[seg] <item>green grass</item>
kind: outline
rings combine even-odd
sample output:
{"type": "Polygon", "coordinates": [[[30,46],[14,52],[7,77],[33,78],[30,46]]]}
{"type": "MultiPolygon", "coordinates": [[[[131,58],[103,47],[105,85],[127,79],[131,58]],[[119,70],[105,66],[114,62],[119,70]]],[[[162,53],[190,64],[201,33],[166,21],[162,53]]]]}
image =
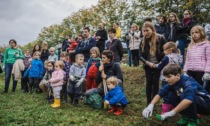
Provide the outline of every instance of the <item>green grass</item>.
{"type": "MultiPolygon", "coordinates": [[[[56,125],[61,126],[123,126],[169,126],[175,126],[180,116],[173,117],[165,123],[163,123],[155,118],[155,115],[160,113],[160,104],[156,106],[156,110],[153,115],[153,117],[147,120],[143,118],[141,114],[143,109],[146,107],[145,82],[145,78],[143,70],[140,68],[129,68],[125,66],[122,66],[125,81],[124,85],[125,89],[125,92],[130,103],[124,110],[124,114],[120,116],[116,116],[109,114],[103,109],[94,109],[89,106],[83,105],[83,101],[80,100],[79,107],[75,107],[69,104],[62,104],[61,108],[55,109],[51,108],[46,99],[45,100],[46,95],[42,93],[43,94],[28,94],[20,92],[20,84],[18,84],[17,90],[14,94],[10,92],[4,95],[0,94],[0,126],[14,126],[18,125],[25,126],[52,126],[56,125]]],[[[0,89],[2,92],[4,85],[4,76],[0,74],[0,89]]],[[[202,124],[200,124],[204,126],[210,125],[208,117],[204,117],[204,120],[202,117],[202,124]]],[[[10,83],[10,88],[12,86],[10,83]]]]}

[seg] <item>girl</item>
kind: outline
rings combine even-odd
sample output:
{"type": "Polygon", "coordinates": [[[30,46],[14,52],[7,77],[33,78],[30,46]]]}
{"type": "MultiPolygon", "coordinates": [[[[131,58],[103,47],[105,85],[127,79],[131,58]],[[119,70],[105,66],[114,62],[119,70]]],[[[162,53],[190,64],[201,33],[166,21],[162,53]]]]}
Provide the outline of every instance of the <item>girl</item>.
{"type": "Polygon", "coordinates": [[[186,58],[186,62],[184,66],[184,73],[185,71],[188,75],[193,77],[199,84],[203,85],[202,77],[204,81],[210,78],[210,45],[206,38],[206,35],[203,27],[201,26],[194,26],[191,30],[191,35],[192,37],[191,42],[188,48],[186,58]]]}
{"type": "Polygon", "coordinates": [[[167,38],[164,38],[168,41],[176,42],[177,41],[177,37],[178,33],[177,31],[180,23],[179,19],[175,13],[170,13],[169,16],[167,23],[169,30],[169,34],[167,38]]]}
{"type": "Polygon", "coordinates": [[[41,53],[37,51],[36,51],[33,56],[33,60],[31,61],[31,65],[29,69],[29,93],[33,92],[32,91],[32,88],[36,89],[35,90],[35,92],[39,92],[39,83],[41,78],[42,78],[44,71],[44,66],[41,60],[40,61],[40,57],[41,53]]]}
{"type": "MultiPolygon", "coordinates": [[[[18,59],[23,59],[24,57],[21,49],[19,48],[17,48],[17,44],[16,40],[12,39],[9,42],[10,47],[5,50],[4,55],[3,65],[5,66],[5,87],[3,92],[1,93],[7,93],[8,91],[10,81],[10,77],[11,77],[13,65],[16,61],[18,59]]],[[[17,81],[14,79],[14,75],[13,78],[13,83],[12,92],[16,92],[15,91],[17,85],[17,81]]]]}
{"type": "Polygon", "coordinates": [[[152,98],[158,93],[159,87],[159,83],[160,71],[159,69],[155,69],[155,64],[159,62],[160,62],[164,55],[163,54],[163,46],[166,42],[164,36],[157,34],[155,30],[154,25],[150,22],[145,22],[142,27],[143,34],[144,36],[141,43],[140,42],[139,52],[140,60],[144,63],[144,67],[146,78],[146,90],[147,100],[147,104],[150,104],[152,98]]]}
{"type": "MultiPolygon", "coordinates": [[[[181,65],[183,61],[182,55],[180,55],[178,50],[177,49],[176,44],[173,42],[169,42],[165,44],[164,43],[163,50],[164,48],[164,53],[165,55],[161,62],[158,64],[156,64],[156,67],[160,70],[161,70],[167,65],[170,64],[176,64],[181,66],[181,65]]],[[[172,100],[173,97],[171,97],[171,93],[170,93],[165,97],[163,98],[164,102],[163,100],[162,109],[162,113],[160,114],[163,114],[172,110],[173,108],[174,107],[170,104],[168,103],[172,103],[169,101],[172,100]]],[[[160,80],[162,81],[162,86],[164,86],[168,83],[165,80],[164,76],[163,75],[162,71],[161,72],[160,80]]]]}
{"type": "Polygon", "coordinates": [[[61,61],[56,61],[55,64],[55,69],[53,73],[52,74],[52,78],[48,81],[53,89],[54,101],[53,105],[52,103],[51,106],[51,107],[55,108],[60,107],[60,92],[62,88],[64,76],[65,76],[65,72],[63,71],[64,65],[65,64],[61,61]]]}
{"type": "Polygon", "coordinates": [[[140,31],[138,29],[140,28],[136,25],[138,24],[132,24],[131,28],[133,30],[131,31],[133,32],[129,33],[129,48],[131,51],[131,53],[133,65],[135,67],[139,66],[139,53],[140,37],[140,31]]]}
{"type": "Polygon", "coordinates": [[[41,47],[37,44],[35,44],[33,48],[32,55],[33,57],[33,54],[37,51],[41,51],[41,47]]]}
{"type": "Polygon", "coordinates": [[[89,58],[88,63],[86,69],[86,73],[87,77],[86,75],[87,80],[86,85],[86,91],[90,89],[98,87],[97,86],[97,85],[95,81],[96,76],[98,71],[98,67],[99,69],[101,59],[100,58],[100,52],[98,48],[99,47],[93,47],[92,49],[91,47],[90,54],[90,60],[89,58]]]}
{"type": "Polygon", "coordinates": [[[47,42],[43,42],[42,45],[41,53],[41,57],[40,57],[43,63],[44,63],[45,60],[48,60],[48,56],[50,55],[48,48],[48,43],[47,42]]]}

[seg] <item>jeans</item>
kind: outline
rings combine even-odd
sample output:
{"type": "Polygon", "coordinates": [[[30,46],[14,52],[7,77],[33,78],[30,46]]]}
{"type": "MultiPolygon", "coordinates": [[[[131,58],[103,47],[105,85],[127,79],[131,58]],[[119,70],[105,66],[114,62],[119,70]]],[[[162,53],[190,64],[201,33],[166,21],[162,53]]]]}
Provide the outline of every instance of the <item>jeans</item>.
{"type": "Polygon", "coordinates": [[[139,50],[138,49],[136,50],[131,50],[132,60],[134,68],[135,67],[139,66],[139,50]]]}
{"type": "Polygon", "coordinates": [[[132,65],[131,56],[131,51],[128,47],[127,52],[128,50],[128,65],[131,66],[132,65]]]}
{"type": "MultiPolygon", "coordinates": [[[[11,74],[13,66],[14,65],[10,63],[6,63],[5,66],[5,92],[8,92],[8,90],[10,82],[11,74]]],[[[13,81],[12,93],[13,91],[14,93],[17,85],[17,81],[14,80],[14,75],[12,75],[13,81]]]]}
{"type": "Polygon", "coordinates": [[[186,39],[179,39],[178,42],[178,49],[180,50],[181,54],[183,57],[183,61],[181,65],[182,69],[184,65],[184,63],[185,59],[184,61],[185,57],[185,48],[187,48],[190,42],[186,39]]]}

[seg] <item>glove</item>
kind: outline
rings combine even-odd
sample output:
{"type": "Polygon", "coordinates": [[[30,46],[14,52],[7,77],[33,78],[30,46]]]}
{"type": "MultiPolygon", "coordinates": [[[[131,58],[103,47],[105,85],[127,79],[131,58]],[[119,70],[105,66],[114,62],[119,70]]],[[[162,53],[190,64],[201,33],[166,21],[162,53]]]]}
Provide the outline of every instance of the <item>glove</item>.
{"type": "Polygon", "coordinates": [[[76,78],[72,75],[71,74],[70,79],[71,81],[75,81],[76,78]]]}
{"type": "Polygon", "coordinates": [[[79,87],[82,83],[83,82],[83,78],[82,78],[76,83],[75,88],[79,87]]]}
{"type": "Polygon", "coordinates": [[[172,110],[172,111],[164,113],[165,114],[161,115],[162,120],[164,120],[175,115],[176,114],[174,110],[172,110]]]}
{"type": "Polygon", "coordinates": [[[154,105],[153,104],[149,104],[148,107],[143,110],[142,114],[144,118],[149,118],[147,117],[152,116],[153,108],[154,110],[154,105]]]}
{"type": "Polygon", "coordinates": [[[209,73],[205,73],[202,78],[203,81],[210,80],[210,74],[209,73]]]}

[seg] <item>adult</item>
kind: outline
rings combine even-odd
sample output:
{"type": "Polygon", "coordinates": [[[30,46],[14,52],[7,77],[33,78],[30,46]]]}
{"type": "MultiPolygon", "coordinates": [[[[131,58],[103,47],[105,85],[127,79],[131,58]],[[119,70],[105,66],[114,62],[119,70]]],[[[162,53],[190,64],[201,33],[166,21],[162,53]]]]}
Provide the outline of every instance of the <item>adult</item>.
{"type": "Polygon", "coordinates": [[[41,47],[37,44],[35,44],[33,48],[31,56],[33,56],[34,52],[39,51],[41,51],[41,47]]]}
{"type": "Polygon", "coordinates": [[[140,40],[141,42],[140,37],[140,33],[138,25],[134,23],[131,27],[132,31],[129,35],[129,48],[131,51],[131,53],[133,65],[135,67],[139,66],[139,50],[140,40]]]}
{"type": "MultiPolygon", "coordinates": [[[[190,31],[192,27],[196,25],[196,22],[192,19],[192,15],[193,16],[191,11],[187,10],[185,10],[183,16],[184,14],[183,20],[182,18],[182,22],[178,30],[178,47],[180,51],[183,56],[183,60],[184,61],[185,57],[184,59],[185,53],[185,48],[187,48],[189,44],[191,39],[190,35],[190,31]]],[[[183,62],[182,66],[183,68],[184,63],[185,62],[183,62]]]]}
{"type": "Polygon", "coordinates": [[[155,26],[156,32],[164,36],[165,38],[166,39],[167,39],[169,34],[168,35],[169,31],[168,27],[166,23],[167,23],[167,19],[166,16],[162,15],[160,15],[158,21],[157,25],[156,23],[155,26]]]}
{"type": "MultiPolygon", "coordinates": [[[[5,67],[5,85],[3,93],[7,93],[8,91],[10,80],[11,75],[13,67],[13,65],[16,61],[18,59],[23,59],[24,57],[21,49],[19,48],[17,48],[17,44],[16,40],[12,39],[9,42],[10,47],[7,48],[4,53],[4,59],[3,64],[5,67]]],[[[15,91],[17,84],[17,79],[16,81],[13,74],[12,78],[13,76],[13,83],[12,92],[16,92],[15,91]]]]}
{"type": "Polygon", "coordinates": [[[116,35],[116,30],[113,28],[112,28],[108,30],[108,34],[110,39],[108,39],[110,40],[106,42],[105,47],[106,50],[111,50],[114,54],[114,56],[113,61],[115,62],[119,62],[119,64],[122,59],[123,55],[123,49],[121,41],[115,37],[116,35]]]}
{"type": "Polygon", "coordinates": [[[90,49],[96,45],[96,41],[90,36],[90,31],[89,27],[85,27],[84,29],[83,27],[83,37],[84,39],[78,43],[78,45],[75,50],[75,53],[78,54],[79,54],[79,53],[84,55],[84,62],[87,63],[90,57],[90,49]]]}
{"type": "Polygon", "coordinates": [[[142,29],[144,36],[141,43],[140,42],[139,53],[140,59],[143,63],[146,77],[146,86],[147,104],[149,104],[150,103],[152,98],[158,93],[159,88],[159,84],[160,70],[155,68],[155,64],[160,62],[164,55],[163,52],[163,46],[166,42],[165,38],[161,35],[156,33],[154,25],[150,22],[147,22],[143,24],[142,29]]]}
{"type": "Polygon", "coordinates": [[[67,51],[67,50],[69,46],[69,36],[67,34],[66,37],[62,43],[62,51],[67,51]]]}
{"type": "Polygon", "coordinates": [[[114,24],[113,22],[113,27],[116,31],[116,38],[118,39],[122,38],[121,37],[122,32],[120,26],[119,28],[119,24],[120,23],[116,22],[114,24]]]}
{"type": "Polygon", "coordinates": [[[170,12],[169,17],[167,21],[167,25],[169,29],[169,34],[167,38],[165,39],[168,41],[177,42],[178,36],[178,30],[180,23],[179,19],[175,13],[171,13],[170,12]]]}
{"type": "MultiPolygon", "coordinates": [[[[152,18],[151,17],[147,17],[145,18],[143,23],[147,22],[151,22],[152,24],[152,18]]],[[[139,29],[141,32],[140,38],[144,38],[143,37],[142,27],[139,29]]]]}
{"type": "Polygon", "coordinates": [[[154,98],[147,108],[144,109],[142,113],[143,117],[147,118],[152,115],[153,110],[154,106],[158,101],[169,93],[173,94],[173,98],[169,99],[171,104],[173,105],[174,109],[161,115],[160,118],[161,120],[165,120],[170,117],[174,116],[178,113],[182,114],[182,118],[178,121],[178,125],[193,126],[195,126],[199,124],[198,115],[196,114],[209,115],[210,115],[210,96],[206,90],[198,83],[192,78],[189,76],[182,74],[181,73],[181,69],[178,65],[174,64],[168,64],[163,70],[163,75],[165,76],[165,80],[169,83],[168,84],[162,87],[160,91],[154,98]]]}
{"type": "Polygon", "coordinates": [[[103,23],[99,23],[98,26],[98,31],[96,33],[96,47],[98,47],[101,55],[102,53],[105,48],[105,42],[108,38],[107,37],[107,33],[105,29],[104,30],[104,26],[103,23]]]}
{"type": "MultiPolygon", "coordinates": [[[[114,63],[113,60],[113,52],[109,50],[104,50],[102,54],[102,59],[101,64],[102,64],[99,68],[99,70],[96,76],[96,84],[99,85],[103,80],[103,79],[105,80],[112,76],[115,76],[118,80],[118,85],[122,87],[123,87],[123,76],[122,71],[119,64],[118,63],[114,63]]],[[[87,91],[86,92],[85,94],[88,96],[94,93],[94,92],[98,93],[103,96],[104,92],[104,91],[103,87],[99,88],[94,88],[87,91]]]]}
{"type": "Polygon", "coordinates": [[[47,60],[48,60],[48,56],[50,55],[48,48],[48,43],[47,42],[43,42],[42,44],[41,55],[40,59],[41,59],[43,63],[47,60]]]}

